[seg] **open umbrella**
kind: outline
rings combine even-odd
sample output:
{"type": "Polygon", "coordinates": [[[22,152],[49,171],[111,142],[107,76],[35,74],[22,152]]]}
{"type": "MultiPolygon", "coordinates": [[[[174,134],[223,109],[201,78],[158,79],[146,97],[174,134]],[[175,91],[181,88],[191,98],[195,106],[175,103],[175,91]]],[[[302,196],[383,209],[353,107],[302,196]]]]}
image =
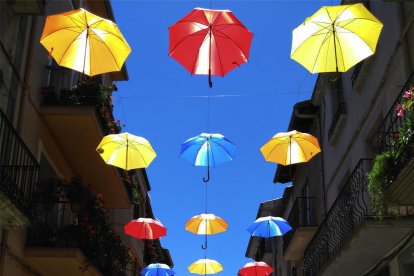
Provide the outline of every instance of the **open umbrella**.
{"type": "Polygon", "coordinates": [[[169,55],[181,64],[192,74],[203,74],[209,76],[209,85],[212,87],[211,75],[223,76],[233,69],[248,61],[250,46],[253,37],[253,33],[248,30],[235,16],[230,10],[216,10],[199,8],[195,8],[188,14],[169,28],[170,42],[169,51],[169,55]]]}
{"type": "Polygon", "coordinates": [[[126,170],[148,167],[153,160],[157,155],[148,140],[142,137],[136,136],[126,132],[119,134],[111,134],[104,137],[98,146],[96,150],[107,164],[119,167],[126,170]]]}
{"type": "Polygon", "coordinates": [[[140,273],[144,276],[170,276],[175,274],[175,273],[168,265],[160,263],[153,263],[142,269],[140,273]]]}
{"type": "Polygon", "coordinates": [[[239,275],[242,276],[264,276],[271,275],[273,271],[273,268],[265,263],[266,262],[250,262],[246,264],[245,263],[244,267],[239,270],[239,275]]]}
{"type": "Polygon", "coordinates": [[[207,247],[207,235],[213,235],[222,232],[226,231],[227,227],[228,227],[228,223],[221,218],[212,214],[208,214],[204,213],[199,215],[194,216],[189,220],[186,223],[185,229],[188,231],[198,235],[205,235],[205,244],[202,246],[205,250],[207,247]]]}
{"type": "Polygon", "coordinates": [[[268,216],[264,217],[259,217],[253,224],[251,224],[247,230],[252,236],[254,236],[266,238],[278,236],[282,236],[283,235],[292,229],[292,228],[287,221],[279,217],[268,216]]]}
{"type": "Polygon", "coordinates": [[[227,227],[228,227],[228,223],[221,218],[212,214],[206,214],[204,213],[199,215],[194,216],[189,220],[186,223],[185,229],[190,232],[200,235],[211,235],[226,231],[227,227]]]}
{"type": "Polygon", "coordinates": [[[304,133],[295,130],[288,132],[284,132],[278,133],[271,138],[267,143],[263,145],[260,149],[266,161],[273,162],[283,165],[289,165],[308,161],[321,151],[317,138],[307,133],[304,133]]]}
{"type": "Polygon", "coordinates": [[[49,16],[48,15],[40,41],[43,46],[47,49],[59,65],[81,72],[87,75],[92,76],[108,72],[116,71],[120,71],[127,57],[132,50],[115,23],[109,20],[102,18],[83,9],[79,9],[63,13],[49,16]]]}
{"type": "Polygon", "coordinates": [[[208,170],[207,172],[208,174],[207,178],[202,179],[206,182],[208,182],[210,178],[209,170],[210,166],[214,166],[233,160],[236,150],[236,146],[221,134],[216,134],[202,133],[199,135],[191,138],[184,142],[181,146],[181,151],[180,156],[196,166],[207,166],[208,170]]]}
{"type": "Polygon", "coordinates": [[[125,234],[129,235],[138,239],[146,239],[151,240],[166,236],[166,229],[160,222],[155,220],[151,218],[140,218],[131,221],[124,226],[124,230],[125,234]]]}
{"type": "Polygon", "coordinates": [[[293,31],[293,35],[291,53],[291,58],[295,60],[312,73],[325,72],[344,72],[360,61],[371,55],[375,52],[380,33],[383,26],[380,21],[365,8],[363,4],[359,4],[335,6],[324,6],[295,29],[293,31]]]}
{"type": "Polygon", "coordinates": [[[204,275],[211,274],[215,274],[223,270],[223,268],[220,263],[214,260],[205,258],[206,259],[200,259],[197,261],[192,263],[188,268],[189,271],[194,274],[204,275]]]}

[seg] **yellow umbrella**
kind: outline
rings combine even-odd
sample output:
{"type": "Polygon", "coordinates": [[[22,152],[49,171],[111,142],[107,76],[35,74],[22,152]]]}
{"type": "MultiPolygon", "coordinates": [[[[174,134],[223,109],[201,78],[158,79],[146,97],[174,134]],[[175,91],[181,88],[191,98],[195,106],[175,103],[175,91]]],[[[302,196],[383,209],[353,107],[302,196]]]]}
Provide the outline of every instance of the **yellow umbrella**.
{"type": "Polygon", "coordinates": [[[116,71],[120,71],[127,57],[132,50],[118,28],[116,24],[109,20],[102,18],[83,9],[79,9],[60,14],[47,16],[44,28],[40,41],[43,46],[47,49],[59,65],[81,72],[87,75],[92,76],[108,72],[116,71]]]}
{"type": "Polygon", "coordinates": [[[119,134],[111,134],[104,137],[98,146],[96,150],[101,156],[106,163],[127,170],[139,168],[145,168],[149,166],[153,159],[157,156],[150,143],[145,138],[136,136],[126,132],[119,134]]]}
{"type": "Polygon", "coordinates": [[[205,258],[206,259],[200,259],[197,261],[192,263],[188,268],[189,271],[194,274],[204,275],[211,274],[215,274],[223,270],[223,268],[220,263],[217,262],[217,261],[205,258]]]}
{"type": "Polygon", "coordinates": [[[266,161],[274,162],[283,165],[289,165],[308,161],[318,153],[321,151],[317,138],[307,133],[302,133],[294,130],[289,132],[284,133],[284,132],[279,133],[274,136],[264,145],[260,149],[266,161]]]}
{"type": "Polygon", "coordinates": [[[366,9],[363,4],[359,4],[335,6],[325,6],[318,10],[315,14],[308,18],[299,26],[293,30],[293,34],[291,54],[291,58],[298,62],[312,73],[325,72],[344,72],[360,61],[371,55],[375,52],[380,33],[383,26],[381,22],[366,9]]]}
{"type": "Polygon", "coordinates": [[[194,216],[186,222],[186,226],[185,229],[195,234],[202,235],[211,235],[226,231],[227,227],[228,227],[228,223],[221,218],[212,214],[206,214],[204,213],[199,215],[194,216]]]}

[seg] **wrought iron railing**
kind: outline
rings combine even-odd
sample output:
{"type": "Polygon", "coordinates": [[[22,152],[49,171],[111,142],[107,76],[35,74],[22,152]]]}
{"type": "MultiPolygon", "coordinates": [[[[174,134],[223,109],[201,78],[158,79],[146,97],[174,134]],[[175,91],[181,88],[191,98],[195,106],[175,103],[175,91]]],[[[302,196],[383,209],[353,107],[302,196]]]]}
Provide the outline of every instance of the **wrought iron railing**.
{"type": "Polygon", "coordinates": [[[355,66],[351,77],[352,87],[354,87],[358,79],[358,77],[360,73],[362,67],[364,63],[364,61],[359,62],[356,66],[355,64],[355,66]]]}
{"type": "Polygon", "coordinates": [[[123,243],[119,235],[114,232],[106,221],[106,218],[97,212],[96,204],[73,202],[65,200],[49,201],[40,201],[35,203],[34,212],[32,223],[28,231],[26,246],[33,247],[74,248],[79,248],[83,253],[87,259],[86,263],[95,266],[104,275],[126,275],[126,271],[128,266],[131,261],[129,256],[128,249],[123,243]]]}
{"type": "Polygon", "coordinates": [[[328,131],[328,140],[332,140],[331,139],[339,121],[340,117],[345,114],[346,114],[346,103],[340,103],[336,111],[330,127],[328,131]]]}
{"type": "Polygon", "coordinates": [[[285,253],[294,235],[294,234],[298,227],[304,227],[317,226],[316,221],[316,214],[315,210],[316,204],[316,197],[297,197],[292,207],[291,211],[287,220],[292,228],[292,231],[290,231],[283,236],[283,255],[285,253]]]}
{"type": "Polygon", "coordinates": [[[369,197],[367,190],[367,172],[371,170],[372,163],[372,159],[361,159],[354,170],[324,219],[305,252],[304,263],[303,268],[305,275],[314,276],[334,257],[358,226],[362,223],[366,216],[372,215],[370,206],[369,197]]]}
{"type": "MultiPolygon", "coordinates": [[[[380,153],[388,152],[392,156],[395,158],[395,164],[393,173],[396,178],[414,156],[414,105],[410,107],[406,104],[409,99],[404,97],[405,93],[409,90],[410,86],[414,85],[414,72],[408,79],[384,119],[377,134],[378,138],[378,149],[380,153]]],[[[391,181],[385,189],[389,188],[392,184],[391,181]]]]}
{"type": "Polygon", "coordinates": [[[30,151],[18,133],[13,127],[1,109],[0,112],[0,191],[4,193],[24,214],[30,218],[32,207],[34,190],[35,192],[38,179],[39,165],[35,158],[30,151]]]}
{"type": "Polygon", "coordinates": [[[36,202],[34,206],[34,214],[32,224],[29,230],[26,243],[28,246],[39,247],[77,247],[79,246],[78,224],[79,226],[78,215],[69,201],[57,201],[55,202],[45,201],[43,202],[36,202]]]}
{"type": "Polygon", "coordinates": [[[97,76],[81,81],[78,73],[63,67],[57,66],[47,66],[48,72],[48,79],[42,91],[43,99],[42,103],[45,105],[87,105],[95,107],[103,129],[106,134],[120,133],[121,127],[120,122],[114,119],[113,113],[112,92],[117,90],[116,84],[102,84],[102,76],[97,76]]]}
{"type": "Polygon", "coordinates": [[[392,152],[394,148],[393,146],[397,135],[408,119],[407,116],[398,116],[398,109],[397,107],[401,105],[404,99],[403,96],[405,92],[409,89],[410,85],[414,85],[414,72],[408,79],[404,86],[402,88],[397,98],[391,107],[389,111],[385,117],[380,127],[378,132],[379,144],[379,151],[381,152],[388,151],[392,152]]]}

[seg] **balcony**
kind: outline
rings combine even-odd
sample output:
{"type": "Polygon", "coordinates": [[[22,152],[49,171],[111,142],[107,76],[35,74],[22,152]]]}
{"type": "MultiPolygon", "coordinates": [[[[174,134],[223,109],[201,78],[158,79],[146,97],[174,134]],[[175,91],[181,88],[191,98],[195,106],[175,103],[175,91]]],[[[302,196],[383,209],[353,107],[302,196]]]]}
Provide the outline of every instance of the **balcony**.
{"type": "Polygon", "coordinates": [[[337,130],[341,127],[343,122],[346,115],[346,103],[340,103],[336,111],[330,127],[328,131],[328,140],[331,142],[335,141],[335,139],[337,136],[338,131],[337,130]]]}
{"type": "Polygon", "coordinates": [[[359,79],[359,75],[361,71],[362,66],[363,68],[364,61],[362,61],[355,65],[353,72],[351,76],[352,87],[355,88],[356,85],[359,79]]]}
{"type": "Polygon", "coordinates": [[[32,15],[42,15],[45,13],[45,9],[46,1],[44,0],[13,0],[15,1],[11,1],[11,5],[15,13],[21,14],[32,15]]]}
{"type": "Polygon", "coordinates": [[[31,213],[33,200],[33,194],[36,188],[39,169],[39,165],[36,160],[19,135],[8,120],[5,114],[0,109],[0,211],[0,228],[22,228],[28,225],[31,213]]]}
{"type": "Polygon", "coordinates": [[[29,228],[24,255],[27,262],[45,275],[123,275],[133,262],[128,248],[124,246],[118,234],[113,231],[106,219],[107,214],[103,206],[103,199],[92,195],[88,189],[78,180],[74,180],[68,184],[53,180],[43,183],[39,183],[41,188],[38,194],[38,200],[34,207],[34,213],[31,227],[29,228]]]}
{"type": "Polygon", "coordinates": [[[312,197],[298,197],[295,201],[292,208],[288,218],[288,222],[292,227],[292,231],[286,233],[283,237],[283,253],[286,260],[292,261],[296,261],[302,259],[306,248],[313,237],[317,230],[315,207],[316,207],[316,198],[312,197]]]}
{"type": "Polygon", "coordinates": [[[412,74],[402,88],[390,110],[385,117],[383,122],[378,132],[379,144],[379,153],[387,153],[395,159],[395,165],[392,174],[393,181],[390,181],[385,188],[392,203],[396,205],[414,205],[414,186],[411,184],[414,177],[414,105],[407,109],[401,111],[407,99],[403,97],[405,93],[414,83],[414,74],[412,74]]]}
{"type": "MultiPolygon", "coordinates": [[[[72,170],[72,174],[81,177],[86,185],[90,186],[94,194],[102,193],[107,199],[106,205],[110,209],[115,208],[126,209],[131,207],[132,202],[117,169],[104,163],[95,150],[104,135],[111,133],[118,133],[120,129],[119,123],[115,122],[112,113],[112,105],[111,96],[113,87],[93,80],[89,83],[85,83],[69,88],[76,81],[76,77],[71,70],[64,69],[60,67],[50,67],[49,81],[43,92],[43,102],[40,112],[48,131],[41,136],[47,145],[57,143],[59,149],[72,170]]],[[[60,158],[56,155],[55,159],[60,158]]]]}
{"type": "Polygon", "coordinates": [[[367,189],[368,180],[366,175],[372,165],[372,159],[361,159],[353,171],[351,175],[328,212],[305,252],[303,270],[306,275],[325,275],[329,276],[344,275],[361,275],[393,248],[411,232],[414,221],[412,217],[402,216],[397,219],[393,217],[385,218],[381,221],[373,219],[367,189]],[[381,236],[381,243],[377,240],[381,236]]]}

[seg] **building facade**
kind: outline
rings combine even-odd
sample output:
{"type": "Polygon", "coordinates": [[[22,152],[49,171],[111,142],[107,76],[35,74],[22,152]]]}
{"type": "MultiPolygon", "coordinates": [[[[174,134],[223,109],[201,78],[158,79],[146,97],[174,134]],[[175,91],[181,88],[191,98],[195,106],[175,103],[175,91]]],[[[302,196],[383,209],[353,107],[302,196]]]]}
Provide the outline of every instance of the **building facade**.
{"type": "Polygon", "coordinates": [[[149,198],[150,184],[144,169],[127,172],[105,164],[95,150],[104,135],[121,132],[121,123],[113,117],[112,92],[117,93],[115,82],[129,80],[125,66],[120,72],[109,73],[80,82],[80,73],[58,66],[39,42],[47,15],[57,14],[82,7],[99,16],[115,21],[110,2],[106,0],[63,0],[59,1],[29,0],[0,1],[0,212],[0,275],[138,275],[142,268],[152,262],[160,262],[173,265],[168,250],[162,248],[160,241],[140,241],[124,234],[123,226],[130,221],[139,217],[154,217],[149,198]]]}
{"type": "MultiPolygon", "coordinates": [[[[384,25],[375,54],[339,76],[335,74],[319,74],[310,100],[298,103],[294,106],[288,130],[296,130],[309,133],[317,137],[322,151],[308,162],[287,167],[278,166],[274,179],[275,183],[292,182],[291,190],[279,199],[284,204],[276,207],[275,214],[288,220],[294,230],[276,240],[275,250],[268,253],[267,260],[273,260],[269,264],[275,263],[275,275],[359,275],[374,276],[399,275],[403,276],[414,275],[414,152],[413,119],[414,111],[410,111],[408,99],[414,84],[414,3],[410,1],[385,1],[343,1],[343,5],[352,2],[363,2],[384,25]]],[[[246,255],[257,256],[257,260],[264,258],[256,252],[247,250],[246,255]]]]}

